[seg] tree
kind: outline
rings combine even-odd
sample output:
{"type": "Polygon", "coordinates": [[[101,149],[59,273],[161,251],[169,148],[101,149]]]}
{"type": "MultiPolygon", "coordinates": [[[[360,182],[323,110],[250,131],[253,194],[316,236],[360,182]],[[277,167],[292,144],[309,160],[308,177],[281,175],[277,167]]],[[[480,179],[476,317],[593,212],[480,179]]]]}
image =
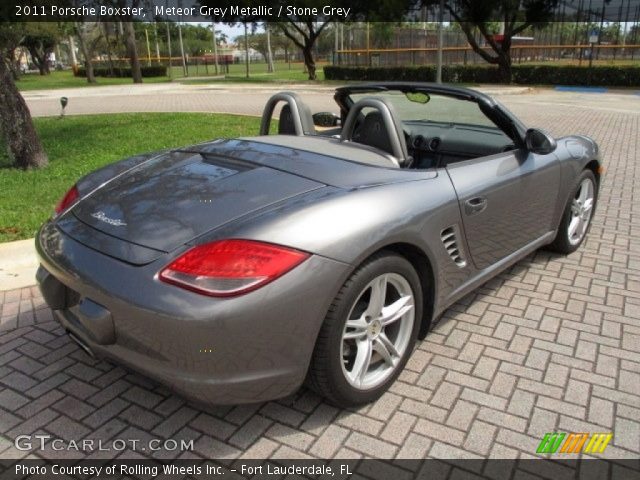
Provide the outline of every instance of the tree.
{"type": "Polygon", "coordinates": [[[29,22],[25,24],[25,34],[21,43],[28,51],[33,61],[38,68],[41,75],[46,75],[50,73],[49,62],[50,56],[54,49],[59,37],[59,31],[57,23],[43,22],[29,22]]]}
{"type": "Polygon", "coordinates": [[[108,68],[110,76],[114,76],[114,67],[112,55],[112,51],[113,47],[112,40],[110,36],[113,25],[111,22],[101,22],[102,26],[102,32],[104,36],[104,43],[107,56],[108,68]]]}
{"type": "Polygon", "coordinates": [[[254,35],[257,28],[257,22],[241,21],[243,22],[226,22],[229,26],[234,26],[238,23],[243,26],[244,31],[243,35],[235,38],[235,42],[239,45],[242,41],[244,47],[245,78],[250,78],[250,45],[249,40],[250,36],[254,35]],[[248,31],[251,30],[251,33],[248,31]]]}
{"type": "MultiPolygon", "coordinates": [[[[501,80],[511,83],[511,49],[513,37],[532,27],[538,29],[553,19],[553,12],[559,0],[454,0],[445,0],[445,7],[460,26],[473,50],[487,62],[498,66],[501,80]],[[496,38],[497,31],[491,27],[496,25],[495,20],[500,21],[504,31],[500,39],[496,38]],[[476,39],[476,30],[480,33],[490,50],[484,49],[476,39]]],[[[439,0],[427,0],[426,4],[433,5],[439,3],[439,0]]]]}
{"type": "Polygon", "coordinates": [[[138,54],[134,30],[132,21],[127,21],[125,24],[125,43],[127,51],[127,56],[129,57],[133,82],[134,83],[143,83],[140,62],[138,54]]]}
{"type": "MultiPolygon", "coordinates": [[[[76,47],[72,37],[74,35],[77,37],[78,43],[84,62],[86,79],[88,83],[96,83],[92,61],[96,54],[99,47],[104,47],[103,38],[103,30],[106,31],[107,26],[106,22],[94,21],[88,16],[82,16],[77,21],[61,23],[59,27],[62,34],[69,37],[70,49],[76,47]]],[[[101,3],[97,0],[66,0],[71,6],[81,11],[84,8],[90,8],[99,9],[101,3]]],[[[75,54],[72,54],[73,63],[75,63],[75,54]]],[[[106,45],[107,49],[110,47],[106,45]]]]}
{"type": "Polygon", "coordinates": [[[376,22],[372,24],[371,33],[371,45],[375,48],[383,48],[389,45],[393,37],[394,29],[394,24],[389,22],[376,22]]]}
{"type": "MultiPolygon", "coordinates": [[[[338,12],[332,11],[333,15],[317,15],[318,11],[324,13],[327,4],[325,0],[296,0],[295,5],[295,10],[291,12],[288,6],[278,25],[283,34],[296,46],[301,50],[309,80],[316,80],[316,66],[313,51],[317,41],[329,23],[338,20],[344,20],[344,17],[338,17],[338,12]],[[313,10],[317,14],[312,14],[313,10]]],[[[349,0],[349,20],[356,20],[360,17],[366,16],[370,21],[381,21],[385,19],[397,19],[410,8],[416,0],[349,0]]],[[[238,22],[255,24],[257,22],[274,20],[268,15],[252,15],[248,17],[235,15],[234,22],[230,21],[226,22],[230,24],[238,22]]],[[[216,0],[216,6],[220,7],[237,6],[237,0],[216,0]]],[[[244,0],[243,7],[259,7],[263,2],[256,0],[244,0]]],[[[198,4],[203,4],[203,0],[197,0],[198,4]]],[[[427,2],[432,0],[420,0],[427,2]]]]}
{"type": "Polygon", "coordinates": [[[291,51],[295,49],[295,46],[291,40],[287,37],[283,35],[276,35],[274,31],[271,38],[272,50],[274,53],[275,57],[277,57],[278,52],[282,52],[284,55],[284,61],[289,63],[291,51]]]}
{"type": "Polygon", "coordinates": [[[212,49],[211,29],[207,26],[185,24],[181,26],[181,32],[183,39],[184,50],[191,56],[199,56],[212,49]]]}
{"type": "Polygon", "coordinates": [[[268,70],[269,74],[275,72],[274,65],[272,48],[271,35],[271,28],[269,24],[265,22],[264,26],[266,37],[266,58],[268,70]]]}
{"type": "Polygon", "coordinates": [[[9,67],[15,81],[20,78],[19,60],[16,55],[18,47],[21,45],[25,34],[24,23],[12,22],[2,22],[0,25],[0,58],[7,62],[7,66],[9,67]]]}
{"type": "Polygon", "coordinates": [[[329,24],[329,20],[321,22],[317,22],[317,17],[305,17],[303,21],[297,21],[293,18],[287,16],[287,21],[278,24],[284,35],[292,41],[297,46],[301,49],[305,66],[308,73],[308,80],[317,80],[315,60],[313,54],[313,47],[325,28],[329,24]]]}
{"type": "MultiPolygon", "coordinates": [[[[255,50],[263,56],[265,60],[268,60],[269,52],[269,48],[266,31],[263,33],[254,33],[248,35],[248,44],[250,48],[255,50]]],[[[240,36],[235,39],[236,43],[244,42],[244,36],[240,36]]]]}
{"type": "Polygon", "coordinates": [[[0,59],[0,129],[6,143],[9,158],[13,165],[21,169],[39,168],[47,165],[48,160],[33,124],[29,110],[23,98],[16,87],[12,74],[5,59],[0,59]]]}
{"type": "Polygon", "coordinates": [[[83,55],[87,81],[89,83],[96,83],[95,79],[92,60],[94,56],[97,47],[102,39],[102,30],[99,23],[74,22],[74,28],[79,41],[79,45],[83,55]]]}
{"type": "MultiPolygon", "coordinates": [[[[328,15],[323,17],[311,16],[296,16],[286,15],[286,20],[278,23],[282,31],[302,52],[305,65],[310,80],[316,80],[316,67],[313,53],[316,42],[330,23],[344,18],[328,15]]],[[[407,12],[414,2],[410,0],[350,0],[348,4],[350,9],[350,20],[356,20],[360,17],[372,22],[387,21],[391,19],[399,19],[403,13],[407,12]]],[[[299,10],[314,8],[321,13],[326,4],[325,0],[299,0],[296,4],[299,10]]],[[[423,0],[426,2],[434,0],[423,0]]]]}
{"type": "Polygon", "coordinates": [[[640,39],[640,24],[636,24],[632,26],[631,27],[625,36],[626,38],[626,43],[632,44],[636,44],[637,39],[640,39]]]}
{"type": "Polygon", "coordinates": [[[132,12],[141,7],[141,2],[150,3],[145,0],[101,0],[100,4],[106,4],[115,8],[123,9],[124,8],[128,9],[126,14],[118,15],[119,24],[119,28],[116,32],[116,40],[120,41],[124,44],[127,56],[130,64],[133,83],[142,83],[142,76],[134,25],[134,20],[132,12]]]}

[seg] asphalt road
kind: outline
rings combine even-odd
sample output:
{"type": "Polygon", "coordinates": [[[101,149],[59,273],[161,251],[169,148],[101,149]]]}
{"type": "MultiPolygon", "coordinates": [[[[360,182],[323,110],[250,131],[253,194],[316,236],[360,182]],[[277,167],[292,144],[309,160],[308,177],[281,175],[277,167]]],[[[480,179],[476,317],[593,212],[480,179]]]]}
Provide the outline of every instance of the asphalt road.
{"type": "MultiPolygon", "coordinates": [[[[43,91],[29,91],[23,93],[33,116],[51,116],[60,114],[60,97],[65,96],[70,100],[66,110],[66,115],[132,112],[207,112],[260,115],[267,100],[273,93],[283,90],[291,90],[300,94],[313,111],[336,111],[335,103],[332,98],[333,86],[307,85],[258,85],[250,84],[188,85],[175,83],[120,86],[89,87],[43,91]]],[[[622,91],[603,94],[561,92],[550,89],[540,89],[524,87],[503,87],[486,86],[477,88],[502,100],[506,105],[514,108],[518,106],[542,108],[548,107],[586,109],[593,111],[625,113],[638,113],[640,101],[640,92],[622,91]]]]}

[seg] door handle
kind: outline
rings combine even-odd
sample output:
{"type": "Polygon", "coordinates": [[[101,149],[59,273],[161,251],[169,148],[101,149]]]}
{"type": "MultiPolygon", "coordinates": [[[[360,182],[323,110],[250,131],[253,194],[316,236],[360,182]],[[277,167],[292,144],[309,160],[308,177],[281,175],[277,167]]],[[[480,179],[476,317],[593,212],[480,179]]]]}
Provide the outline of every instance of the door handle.
{"type": "Polygon", "coordinates": [[[465,202],[465,213],[468,215],[476,214],[482,211],[486,208],[487,204],[487,199],[483,197],[473,197],[465,202]]]}

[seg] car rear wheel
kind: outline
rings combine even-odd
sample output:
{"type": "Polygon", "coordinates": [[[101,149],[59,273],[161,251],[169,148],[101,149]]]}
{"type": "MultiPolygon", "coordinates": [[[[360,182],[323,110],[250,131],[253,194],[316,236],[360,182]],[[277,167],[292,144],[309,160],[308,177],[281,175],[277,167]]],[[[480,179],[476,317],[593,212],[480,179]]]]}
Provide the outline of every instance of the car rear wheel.
{"type": "Polygon", "coordinates": [[[419,278],[415,270],[405,258],[393,253],[382,253],[371,258],[355,271],[343,286],[333,302],[322,326],[314,352],[309,374],[310,385],[319,393],[334,403],[344,407],[371,402],[381,396],[400,373],[413,349],[422,315],[422,294],[419,278]]]}
{"type": "Polygon", "coordinates": [[[587,169],[582,172],[566,205],[560,225],[556,237],[553,242],[549,247],[552,250],[561,253],[568,254],[577,250],[584,240],[589,229],[594,209],[595,209],[597,200],[597,184],[593,172],[587,169]]]}

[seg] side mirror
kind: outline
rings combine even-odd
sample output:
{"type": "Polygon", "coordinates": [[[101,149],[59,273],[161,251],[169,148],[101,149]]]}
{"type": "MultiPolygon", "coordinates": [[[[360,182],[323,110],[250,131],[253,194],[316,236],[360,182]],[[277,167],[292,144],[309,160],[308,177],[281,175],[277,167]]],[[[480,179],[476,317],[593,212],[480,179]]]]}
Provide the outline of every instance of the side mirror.
{"type": "Polygon", "coordinates": [[[320,112],[313,114],[312,119],[313,117],[313,122],[315,126],[324,127],[335,127],[340,126],[340,117],[334,113],[328,112],[320,112]]]}
{"type": "Polygon", "coordinates": [[[531,152],[538,154],[548,154],[554,151],[557,146],[556,140],[546,132],[539,129],[532,128],[527,130],[525,137],[526,148],[531,152]]]}

